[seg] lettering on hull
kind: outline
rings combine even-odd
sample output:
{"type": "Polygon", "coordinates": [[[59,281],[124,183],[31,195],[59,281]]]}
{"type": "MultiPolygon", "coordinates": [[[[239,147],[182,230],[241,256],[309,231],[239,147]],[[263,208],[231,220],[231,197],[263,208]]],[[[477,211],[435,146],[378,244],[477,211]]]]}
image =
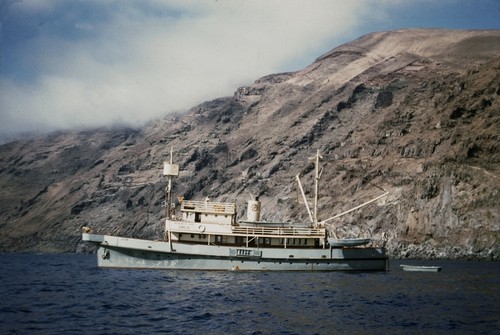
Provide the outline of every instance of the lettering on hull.
{"type": "Polygon", "coordinates": [[[230,248],[229,250],[229,254],[230,256],[239,257],[262,257],[262,251],[258,250],[244,249],[240,249],[230,248]]]}

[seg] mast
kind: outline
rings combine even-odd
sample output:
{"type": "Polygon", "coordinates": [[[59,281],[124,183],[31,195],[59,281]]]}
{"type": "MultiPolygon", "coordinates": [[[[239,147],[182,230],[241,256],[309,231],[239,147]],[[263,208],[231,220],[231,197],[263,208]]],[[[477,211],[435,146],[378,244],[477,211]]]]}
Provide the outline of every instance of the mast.
{"type": "MultiPolygon", "coordinates": [[[[167,194],[166,205],[167,205],[166,208],[167,211],[166,216],[168,219],[171,219],[171,214],[172,202],[171,204],[172,198],[172,194],[171,190],[172,184],[172,177],[169,173],[168,178],[167,191],[166,196],[167,194]]],[[[173,149],[171,146],[170,157],[170,164],[172,164],[173,160],[173,149]]]]}
{"type": "Polygon", "coordinates": [[[165,215],[168,220],[172,219],[172,208],[173,210],[172,201],[172,177],[178,176],[179,172],[179,167],[177,164],[173,164],[173,149],[171,146],[170,154],[170,158],[169,162],[164,161],[164,170],[163,174],[167,176],[168,180],[166,188],[165,201],[165,215]]]}
{"type": "Polygon", "coordinates": [[[317,212],[318,198],[318,194],[319,174],[319,157],[320,159],[319,148],[315,157],[315,170],[314,191],[314,203],[313,224],[316,226],[318,222],[317,212]]]}

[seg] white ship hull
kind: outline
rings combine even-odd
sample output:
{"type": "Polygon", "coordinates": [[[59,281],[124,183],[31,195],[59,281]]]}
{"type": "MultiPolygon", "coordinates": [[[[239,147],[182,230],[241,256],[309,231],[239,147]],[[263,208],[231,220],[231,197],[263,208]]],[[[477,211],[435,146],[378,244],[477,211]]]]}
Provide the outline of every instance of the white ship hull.
{"type": "Polygon", "coordinates": [[[83,240],[97,244],[97,259],[99,267],[108,268],[172,269],[196,270],[255,271],[382,271],[387,270],[388,260],[383,248],[336,248],[314,249],[292,248],[255,248],[177,243],[126,238],[105,235],[83,234],[83,240]]]}

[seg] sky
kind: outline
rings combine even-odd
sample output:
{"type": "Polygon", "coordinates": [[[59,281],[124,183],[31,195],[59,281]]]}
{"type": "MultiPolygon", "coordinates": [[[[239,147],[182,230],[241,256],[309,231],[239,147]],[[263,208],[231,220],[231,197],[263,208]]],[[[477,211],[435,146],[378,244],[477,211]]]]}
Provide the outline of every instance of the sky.
{"type": "Polygon", "coordinates": [[[164,117],[169,113],[184,111],[204,101],[232,95],[238,87],[248,85],[267,74],[300,70],[310,64],[319,56],[337,46],[371,32],[405,28],[500,29],[500,0],[219,0],[0,0],[0,144],[23,134],[48,132],[56,130],[120,125],[141,126],[151,120],[164,117]]]}

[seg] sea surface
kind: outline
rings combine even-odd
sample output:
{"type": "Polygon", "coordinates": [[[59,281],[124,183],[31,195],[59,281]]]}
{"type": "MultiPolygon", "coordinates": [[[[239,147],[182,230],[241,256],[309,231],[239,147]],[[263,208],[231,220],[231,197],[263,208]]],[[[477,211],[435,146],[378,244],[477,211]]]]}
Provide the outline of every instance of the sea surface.
{"type": "Polygon", "coordinates": [[[387,272],[226,272],[100,269],[96,266],[96,255],[80,254],[0,254],[0,334],[276,334],[500,334],[500,262],[445,261],[391,261],[391,270],[387,272]],[[402,272],[399,266],[401,264],[443,265],[443,272],[435,273],[402,272]]]}

